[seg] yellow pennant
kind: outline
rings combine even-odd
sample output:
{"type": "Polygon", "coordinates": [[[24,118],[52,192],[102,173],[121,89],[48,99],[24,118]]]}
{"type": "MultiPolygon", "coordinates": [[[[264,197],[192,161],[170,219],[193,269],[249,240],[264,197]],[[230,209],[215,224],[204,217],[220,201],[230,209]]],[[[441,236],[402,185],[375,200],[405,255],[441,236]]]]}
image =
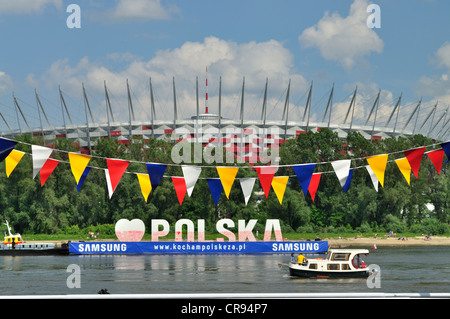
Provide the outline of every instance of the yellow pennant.
{"type": "Polygon", "coordinates": [[[91,158],[91,156],[87,155],[80,154],[74,153],[69,153],[69,159],[71,170],[75,178],[77,185],[79,181],[91,158]]]}
{"type": "Polygon", "coordinates": [[[5,161],[6,173],[8,179],[10,175],[20,161],[24,155],[25,153],[20,151],[14,150],[13,149],[7,157],[6,157],[5,161]]]}
{"type": "Polygon", "coordinates": [[[395,161],[399,169],[405,178],[408,184],[409,185],[410,185],[411,169],[409,162],[407,159],[407,158],[396,159],[395,161]]]}
{"type": "Polygon", "coordinates": [[[150,176],[147,174],[135,174],[137,175],[141,190],[143,196],[146,202],[147,202],[148,197],[152,189],[151,183],[150,180],[150,176]]]}
{"type": "Polygon", "coordinates": [[[281,205],[283,199],[286,187],[289,177],[287,176],[279,176],[277,177],[273,177],[272,184],[271,184],[274,191],[281,205]]]}
{"type": "Polygon", "coordinates": [[[232,185],[234,181],[238,171],[238,167],[216,167],[225,193],[227,197],[228,200],[231,189],[232,185]]]}
{"type": "Polygon", "coordinates": [[[367,158],[367,161],[370,166],[372,170],[376,176],[382,187],[384,187],[384,179],[387,162],[388,156],[388,154],[381,154],[383,155],[378,155],[367,158]]]}

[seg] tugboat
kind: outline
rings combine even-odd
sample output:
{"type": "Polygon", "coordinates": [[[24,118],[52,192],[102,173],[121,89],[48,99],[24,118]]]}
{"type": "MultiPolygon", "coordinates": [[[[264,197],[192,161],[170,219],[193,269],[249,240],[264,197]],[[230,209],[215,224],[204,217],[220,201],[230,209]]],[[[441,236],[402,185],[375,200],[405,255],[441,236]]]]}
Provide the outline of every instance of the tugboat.
{"type": "Polygon", "coordinates": [[[62,244],[61,247],[56,247],[54,243],[24,243],[21,235],[17,233],[13,235],[11,232],[11,228],[9,225],[8,221],[3,225],[6,225],[8,230],[8,235],[5,234],[4,241],[4,245],[0,245],[0,256],[26,256],[49,255],[68,255],[68,244],[62,244]]]}
{"type": "Polygon", "coordinates": [[[367,249],[330,249],[325,258],[320,258],[310,259],[304,258],[301,263],[291,260],[288,266],[289,266],[290,275],[311,278],[365,278],[369,276],[369,270],[362,258],[362,254],[366,256],[370,253],[367,249]]]}

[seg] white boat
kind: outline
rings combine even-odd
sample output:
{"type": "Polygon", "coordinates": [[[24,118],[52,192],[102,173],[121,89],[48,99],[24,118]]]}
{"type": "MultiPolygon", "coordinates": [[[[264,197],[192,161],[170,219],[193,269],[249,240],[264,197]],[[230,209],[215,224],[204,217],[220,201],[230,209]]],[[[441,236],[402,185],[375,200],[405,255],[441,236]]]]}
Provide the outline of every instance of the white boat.
{"type": "Polygon", "coordinates": [[[5,233],[4,241],[4,245],[8,245],[15,246],[16,244],[20,244],[24,242],[23,241],[21,235],[18,233],[14,234],[14,236],[11,232],[11,229],[7,220],[6,223],[3,224],[7,226],[8,232],[10,234],[6,235],[5,233]]]}
{"type": "Polygon", "coordinates": [[[5,233],[3,245],[0,245],[0,256],[15,256],[38,255],[57,255],[61,254],[64,255],[68,254],[68,245],[64,244],[60,247],[56,247],[54,243],[24,243],[22,238],[19,233],[13,234],[11,232],[11,228],[9,225],[8,221],[3,225],[6,225],[8,230],[8,235],[5,233]]]}
{"type": "Polygon", "coordinates": [[[363,260],[362,256],[367,256],[370,252],[366,249],[330,249],[324,258],[307,258],[304,262],[300,264],[296,261],[291,260],[288,266],[289,266],[290,276],[296,276],[312,278],[364,278],[369,276],[369,270],[363,260]]]}

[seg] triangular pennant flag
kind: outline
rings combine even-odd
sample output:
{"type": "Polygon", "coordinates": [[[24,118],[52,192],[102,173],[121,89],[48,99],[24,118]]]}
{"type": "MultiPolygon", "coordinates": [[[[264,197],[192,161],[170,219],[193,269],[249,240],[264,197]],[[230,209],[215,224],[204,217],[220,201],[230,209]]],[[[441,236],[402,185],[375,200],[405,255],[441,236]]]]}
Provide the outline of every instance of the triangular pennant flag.
{"type": "Polygon", "coordinates": [[[105,169],[105,173],[107,184],[108,191],[109,197],[110,199],[112,196],[114,191],[111,185],[111,182],[109,174],[109,170],[107,169],[105,169]]]}
{"type": "Polygon", "coordinates": [[[379,182],[377,177],[376,175],[370,166],[371,165],[366,165],[368,166],[365,166],[371,178],[371,180],[376,191],[378,192],[378,186],[379,182]]]}
{"type": "Polygon", "coordinates": [[[277,177],[273,177],[271,185],[281,205],[283,199],[286,187],[289,177],[287,176],[279,176],[277,177]]]}
{"type": "Polygon", "coordinates": [[[77,184],[77,192],[80,192],[81,188],[81,187],[83,184],[87,176],[90,171],[91,168],[90,167],[86,167],[78,183],[77,184]]]}
{"type": "Polygon", "coordinates": [[[152,187],[154,189],[159,185],[162,178],[166,169],[166,165],[162,164],[148,163],[146,165],[148,173],[149,174],[152,187]]]}
{"type": "Polygon", "coordinates": [[[140,185],[141,191],[146,203],[148,199],[148,197],[149,195],[152,189],[152,188],[149,175],[147,174],[138,174],[140,173],[136,174],[140,185]]]}
{"type": "Polygon", "coordinates": [[[388,154],[381,154],[383,155],[378,155],[367,158],[367,161],[374,174],[375,174],[382,187],[384,187],[384,179],[387,162],[388,158],[388,154]]]}
{"type": "Polygon", "coordinates": [[[315,168],[315,164],[303,164],[301,165],[296,165],[292,166],[296,174],[298,180],[300,184],[305,196],[307,195],[308,190],[311,179],[313,173],[315,168]]]}
{"type": "Polygon", "coordinates": [[[418,148],[405,151],[404,153],[417,180],[418,176],[419,169],[421,162],[425,149],[425,147],[422,147],[418,148]]]}
{"type": "Polygon", "coordinates": [[[32,151],[33,171],[33,178],[37,177],[36,176],[51,154],[53,150],[49,148],[35,145],[32,145],[32,151]]]}
{"type": "Polygon", "coordinates": [[[411,167],[410,165],[407,159],[408,158],[402,158],[395,160],[396,163],[403,176],[404,176],[409,186],[410,184],[411,167]]]}
{"type": "Polygon", "coordinates": [[[263,190],[265,194],[266,199],[267,198],[269,193],[273,178],[278,168],[273,166],[269,166],[265,167],[255,167],[255,169],[257,173],[263,190]]]}
{"type": "Polygon", "coordinates": [[[44,164],[40,170],[41,187],[43,187],[46,181],[56,167],[58,165],[59,161],[52,159],[48,159],[44,164]]]}
{"type": "Polygon", "coordinates": [[[241,178],[240,181],[241,188],[245,199],[245,203],[247,206],[248,202],[248,201],[252,193],[256,178],[241,178]]]}
{"type": "Polygon", "coordinates": [[[74,153],[69,153],[69,160],[72,173],[75,179],[77,184],[78,184],[85,169],[89,162],[92,156],[74,153]]]}
{"type": "Polygon", "coordinates": [[[180,205],[181,207],[184,198],[187,191],[185,179],[182,177],[172,177],[172,179],[174,186],[178,199],[180,205]]]}
{"type": "Polygon", "coordinates": [[[232,185],[234,181],[238,171],[238,167],[216,167],[218,173],[225,193],[228,199],[229,199],[229,195],[231,190],[232,185]]]}
{"type": "Polygon", "coordinates": [[[0,138],[0,162],[4,160],[10,153],[13,150],[17,143],[16,141],[11,140],[3,138],[0,138]]]}
{"type": "Polygon", "coordinates": [[[430,151],[426,153],[432,162],[438,173],[440,175],[442,165],[444,154],[445,153],[443,149],[440,149],[436,150],[430,151]]]}
{"type": "Polygon", "coordinates": [[[111,184],[111,189],[112,191],[110,195],[114,192],[119,182],[126,170],[130,162],[119,159],[106,159],[108,168],[108,177],[111,184]]]}
{"type": "Polygon", "coordinates": [[[348,177],[351,163],[351,160],[338,160],[331,163],[342,188],[346,184],[347,178],[348,177]]]}
{"type": "Polygon", "coordinates": [[[14,150],[12,150],[5,160],[5,165],[7,178],[9,178],[10,175],[25,154],[25,153],[20,151],[14,150]]]}
{"type": "Polygon", "coordinates": [[[448,160],[450,160],[450,141],[442,143],[440,145],[444,151],[446,155],[448,160]]]}
{"type": "Polygon", "coordinates": [[[344,191],[347,192],[350,186],[352,178],[353,173],[353,169],[350,169],[349,172],[348,176],[345,183],[343,187],[344,191]]]}
{"type": "Polygon", "coordinates": [[[220,179],[212,178],[208,178],[207,181],[211,194],[215,203],[215,205],[217,205],[222,191],[223,189],[222,183],[220,179]]]}
{"type": "Polygon", "coordinates": [[[316,192],[317,191],[321,176],[321,173],[317,173],[312,175],[308,190],[310,194],[312,200],[314,203],[316,192]]]}
{"type": "Polygon", "coordinates": [[[190,197],[194,188],[195,185],[201,172],[201,167],[197,166],[190,166],[184,165],[182,166],[183,174],[185,179],[187,191],[188,196],[190,197]]]}

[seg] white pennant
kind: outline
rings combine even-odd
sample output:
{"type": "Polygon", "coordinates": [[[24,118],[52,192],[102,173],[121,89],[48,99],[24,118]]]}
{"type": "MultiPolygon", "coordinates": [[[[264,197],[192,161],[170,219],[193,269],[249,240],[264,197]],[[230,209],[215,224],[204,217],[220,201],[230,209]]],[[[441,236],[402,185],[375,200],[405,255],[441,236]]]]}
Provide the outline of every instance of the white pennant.
{"type": "Polygon", "coordinates": [[[112,196],[114,191],[113,191],[108,169],[105,169],[105,173],[106,177],[107,185],[109,196],[110,200],[112,196]]]}
{"type": "Polygon", "coordinates": [[[185,181],[188,195],[190,197],[193,191],[195,185],[201,172],[201,167],[195,166],[191,166],[183,165],[182,168],[185,181]]]}
{"type": "Polygon", "coordinates": [[[376,191],[378,192],[378,186],[379,182],[378,179],[370,166],[371,165],[366,165],[368,166],[365,166],[371,178],[373,184],[376,191]]]}
{"type": "Polygon", "coordinates": [[[331,163],[338,178],[341,186],[343,187],[345,184],[348,176],[351,163],[351,160],[338,160],[331,163]]]}
{"type": "Polygon", "coordinates": [[[253,187],[255,183],[256,178],[241,178],[240,181],[241,189],[242,189],[245,200],[245,204],[247,205],[249,199],[252,193],[253,187]]]}
{"type": "Polygon", "coordinates": [[[33,171],[33,178],[35,178],[38,173],[45,163],[50,156],[53,150],[49,148],[35,145],[32,145],[32,151],[33,171]]]}

